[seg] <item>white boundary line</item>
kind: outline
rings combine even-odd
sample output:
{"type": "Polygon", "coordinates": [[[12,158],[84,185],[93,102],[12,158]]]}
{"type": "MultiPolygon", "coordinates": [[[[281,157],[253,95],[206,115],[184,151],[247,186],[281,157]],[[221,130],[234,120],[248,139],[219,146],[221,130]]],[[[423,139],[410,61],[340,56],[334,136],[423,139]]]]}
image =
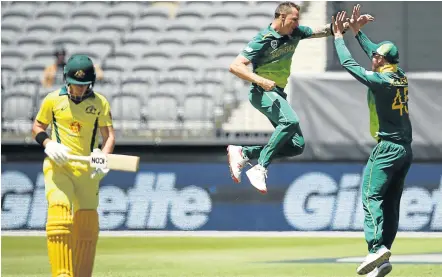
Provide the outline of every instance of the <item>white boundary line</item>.
{"type": "MultiPolygon", "coordinates": [[[[261,231],[223,231],[156,231],[145,230],[141,231],[100,231],[100,237],[312,237],[316,238],[320,237],[339,238],[364,238],[364,232],[349,232],[329,231],[319,232],[311,231],[313,232],[295,231],[273,232],[261,231]]],[[[398,232],[397,237],[400,238],[442,238],[442,232],[398,232]]],[[[1,236],[46,236],[45,231],[30,231],[18,230],[16,231],[2,231],[1,236]]]]}

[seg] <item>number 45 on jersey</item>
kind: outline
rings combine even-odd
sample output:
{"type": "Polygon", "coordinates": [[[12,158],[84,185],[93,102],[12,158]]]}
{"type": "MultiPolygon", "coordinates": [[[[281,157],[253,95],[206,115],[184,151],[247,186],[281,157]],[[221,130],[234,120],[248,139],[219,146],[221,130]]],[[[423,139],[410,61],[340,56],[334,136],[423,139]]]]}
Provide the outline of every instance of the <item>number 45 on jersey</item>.
{"type": "Polygon", "coordinates": [[[400,110],[400,114],[402,117],[404,110],[408,115],[408,87],[402,87],[404,88],[399,88],[398,87],[397,92],[392,104],[392,109],[395,110],[400,110]]]}

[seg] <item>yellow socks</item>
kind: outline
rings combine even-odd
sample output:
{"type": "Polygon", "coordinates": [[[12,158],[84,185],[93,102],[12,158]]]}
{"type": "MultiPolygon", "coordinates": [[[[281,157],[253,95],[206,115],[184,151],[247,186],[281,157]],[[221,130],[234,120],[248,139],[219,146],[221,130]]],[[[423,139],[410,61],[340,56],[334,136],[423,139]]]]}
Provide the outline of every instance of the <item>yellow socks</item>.
{"type": "Polygon", "coordinates": [[[93,269],[96,249],[99,231],[99,227],[98,214],[96,210],[79,210],[75,212],[74,219],[73,241],[74,243],[74,267],[75,277],[91,277],[93,269]]]}

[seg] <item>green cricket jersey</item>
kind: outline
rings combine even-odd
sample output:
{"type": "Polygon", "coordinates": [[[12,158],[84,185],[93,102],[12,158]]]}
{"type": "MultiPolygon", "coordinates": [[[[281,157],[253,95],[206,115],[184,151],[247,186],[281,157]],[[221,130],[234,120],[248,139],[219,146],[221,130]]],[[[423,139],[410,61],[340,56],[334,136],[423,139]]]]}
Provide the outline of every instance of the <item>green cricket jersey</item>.
{"type": "Polygon", "coordinates": [[[254,73],[267,79],[274,81],[278,87],[283,88],[286,86],[290,72],[292,57],[300,40],[310,37],[313,33],[311,27],[300,26],[294,30],[290,36],[282,36],[269,25],[268,27],[262,30],[254,37],[242,51],[241,54],[252,62],[254,73]]]}
{"type": "MultiPolygon", "coordinates": [[[[368,104],[370,112],[370,130],[371,134],[376,140],[383,139],[400,142],[411,143],[412,139],[412,127],[409,116],[408,101],[408,81],[403,70],[398,67],[397,64],[390,64],[380,68],[378,72],[367,71],[356,62],[353,58],[345,45],[344,39],[335,39],[335,46],[342,66],[353,76],[359,81],[368,87],[368,104]]],[[[356,37],[367,55],[371,58],[379,45],[373,43],[360,31],[356,37]]]]}

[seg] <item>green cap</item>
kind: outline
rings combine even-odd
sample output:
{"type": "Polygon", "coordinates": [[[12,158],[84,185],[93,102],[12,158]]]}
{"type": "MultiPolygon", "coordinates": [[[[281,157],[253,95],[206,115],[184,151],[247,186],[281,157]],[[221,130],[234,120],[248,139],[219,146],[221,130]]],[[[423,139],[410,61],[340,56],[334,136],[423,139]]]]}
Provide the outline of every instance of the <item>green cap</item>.
{"type": "Polygon", "coordinates": [[[95,82],[96,77],[95,70],[92,60],[86,55],[74,55],[69,58],[64,68],[64,73],[66,80],[67,84],[86,85],[91,84],[95,82]]]}
{"type": "Polygon", "coordinates": [[[385,41],[378,44],[378,48],[376,49],[376,53],[385,57],[386,60],[390,63],[395,64],[399,63],[399,56],[398,49],[395,44],[389,41],[385,41]]]}

